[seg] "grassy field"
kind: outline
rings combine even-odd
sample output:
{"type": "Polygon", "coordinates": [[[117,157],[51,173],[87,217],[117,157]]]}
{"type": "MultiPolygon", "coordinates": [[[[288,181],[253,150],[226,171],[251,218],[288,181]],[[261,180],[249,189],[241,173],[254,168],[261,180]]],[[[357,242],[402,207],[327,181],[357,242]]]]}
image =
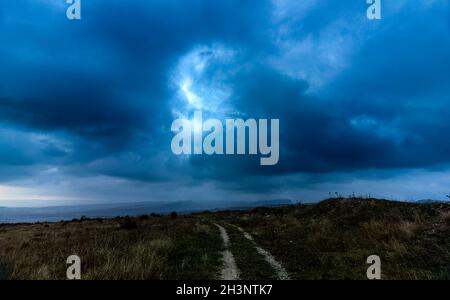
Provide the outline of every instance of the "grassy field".
{"type": "Polygon", "coordinates": [[[292,279],[366,279],[367,257],[371,255],[381,256],[383,279],[450,279],[450,204],[412,204],[369,199],[331,199],[316,205],[300,205],[278,208],[260,208],[249,211],[235,212],[203,213],[177,217],[143,216],[136,218],[119,218],[108,220],[81,220],[48,224],[18,225],[0,225],[0,278],[17,279],[66,279],[66,261],[68,256],[75,254],[82,258],[82,279],[219,279],[222,266],[222,254],[225,247],[216,224],[226,227],[230,241],[229,249],[234,256],[241,279],[276,279],[274,271],[261,254],[254,249],[256,244],[271,253],[275,259],[283,265],[292,279]],[[253,242],[246,238],[236,225],[252,236],[253,242]]]}
{"type": "Polygon", "coordinates": [[[220,267],[220,252],[223,246],[217,228],[197,219],[180,217],[175,220],[165,217],[143,219],[89,220],[75,222],[33,225],[0,226],[0,254],[3,264],[3,272],[13,279],[66,279],[66,263],[67,256],[75,254],[82,258],[82,279],[195,279],[214,278],[220,267]]]}
{"type": "Polygon", "coordinates": [[[379,255],[382,260],[383,279],[450,279],[450,206],[446,204],[430,204],[424,205],[365,199],[334,199],[315,205],[290,207],[275,209],[256,209],[250,212],[237,214],[232,212],[220,213],[217,218],[240,226],[253,235],[256,240],[284,264],[294,279],[366,279],[367,259],[370,255],[379,255]]]}

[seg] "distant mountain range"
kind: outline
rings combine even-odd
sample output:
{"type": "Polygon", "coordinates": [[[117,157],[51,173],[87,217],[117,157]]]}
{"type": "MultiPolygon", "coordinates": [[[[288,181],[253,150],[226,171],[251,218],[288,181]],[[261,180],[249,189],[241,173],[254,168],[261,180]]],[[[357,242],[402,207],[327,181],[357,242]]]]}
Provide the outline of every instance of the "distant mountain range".
{"type": "Polygon", "coordinates": [[[151,202],[129,203],[107,204],[84,205],[74,206],[59,206],[35,208],[20,208],[0,207],[0,223],[23,223],[46,222],[55,222],[65,220],[78,219],[82,217],[93,218],[110,218],[118,216],[135,216],[152,213],[163,214],[167,214],[174,211],[178,213],[186,213],[199,212],[208,210],[212,211],[232,209],[235,210],[243,210],[258,207],[271,207],[289,205],[293,204],[292,200],[280,199],[269,200],[246,202],[198,202],[190,201],[168,202],[151,202]]]}

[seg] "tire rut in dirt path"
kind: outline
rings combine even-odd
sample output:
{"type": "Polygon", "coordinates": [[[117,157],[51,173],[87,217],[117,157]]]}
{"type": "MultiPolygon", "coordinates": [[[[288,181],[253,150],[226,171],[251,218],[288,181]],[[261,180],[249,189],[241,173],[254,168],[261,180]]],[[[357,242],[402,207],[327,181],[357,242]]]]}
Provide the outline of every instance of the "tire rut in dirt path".
{"type": "Polygon", "coordinates": [[[240,278],[243,280],[274,280],[278,279],[271,265],[266,261],[264,256],[260,254],[256,251],[254,243],[245,238],[241,232],[236,227],[231,225],[228,223],[224,223],[223,226],[228,232],[230,239],[230,245],[229,249],[231,250],[235,257],[236,264],[240,272],[240,278]]]}
{"type": "Polygon", "coordinates": [[[218,227],[225,246],[225,250],[223,253],[223,267],[221,273],[220,279],[223,280],[239,280],[239,271],[236,265],[235,259],[232,253],[229,249],[230,244],[230,240],[227,232],[225,228],[217,224],[214,224],[218,227]]]}
{"type": "Polygon", "coordinates": [[[244,231],[242,228],[235,225],[231,225],[236,228],[243,234],[245,238],[253,243],[258,253],[264,257],[266,261],[273,269],[276,273],[278,279],[281,280],[291,280],[289,275],[288,273],[284,268],[281,263],[280,263],[267,251],[259,246],[250,234],[244,231]]]}

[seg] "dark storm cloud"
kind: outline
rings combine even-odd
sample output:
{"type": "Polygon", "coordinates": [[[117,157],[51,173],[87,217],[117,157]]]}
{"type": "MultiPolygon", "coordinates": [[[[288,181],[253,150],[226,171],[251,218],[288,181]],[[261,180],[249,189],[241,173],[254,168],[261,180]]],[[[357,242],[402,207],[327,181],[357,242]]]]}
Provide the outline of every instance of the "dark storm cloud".
{"type": "Polygon", "coordinates": [[[230,188],[261,190],[257,182],[268,176],[296,173],[321,173],[378,169],[433,167],[450,162],[450,142],[445,137],[449,129],[450,65],[450,31],[448,5],[441,1],[419,1],[420,10],[408,0],[386,5],[382,22],[374,23],[365,19],[366,1],[246,1],[234,0],[212,1],[201,0],[181,1],[83,1],[83,20],[71,22],[65,18],[64,0],[19,1],[0,6],[0,126],[12,134],[23,134],[22,140],[4,138],[0,143],[2,178],[11,176],[2,168],[15,165],[42,166],[57,165],[75,176],[106,175],[146,182],[191,178],[195,184],[217,179],[230,188]],[[216,44],[240,53],[231,60],[206,66],[203,81],[218,81],[232,90],[226,103],[241,115],[250,118],[279,118],[281,123],[280,165],[261,168],[257,158],[231,157],[194,157],[186,160],[174,157],[170,150],[172,112],[177,91],[171,81],[180,59],[197,47],[211,47],[216,44]],[[36,145],[36,133],[46,138],[36,145]]]}
{"type": "MultiPolygon", "coordinates": [[[[210,1],[136,1],[126,4],[122,1],[100,1],[83,3],[83,22],[69,23],[65,18],[65,6],[55,0],[39,2],[27,1],[11,2],[7,12],[2,10],[4,16],[1,29],[3,41],[0,51],[2,67],[0,73],[2,89],[0,115],[2,122],[34,130],[50,132],[60,130],[87,138],[93,145],[104,149],[106,155],[122,150],[150,152],[150,149],[135,149],[140,146],[155,147],[152,142],[169,139],[166,133],[160,129],[171,122],[169,102],[169,71],[184,52],[197,43],[212,42],[217,39],[235,44],[248,43],[256,48],[261,32],[255,25],[269,5],[255,5],[257,1],[239,2],[240,11],[236,12],[237,1],[225,1],[214,3],[210,1]],[[130,145],[129,141],[136,141],[139,133],[149,138],[147,145],[130,145]],[[249,13],[256,18],[248,18],[249,13]]],[[[98,152],[94,150],[92,160],[100,159],[98,152]]]]}
{"type": "MultiPolygon", "coordinates": [[[[216,178],[223,182],[233,181],[250,188],[245,182],[246,176],[283,174],[302,172],[323,173],[341,171],[347,172],[368,169],[434,168],[449,163],[449,140],[445,138],[449,125],[448,116],[450,112],[449,98],[450,92],[450,39],[447,15],[442,12],[442,5],[431,6],[418,19],[415,7],[404,3],[395,14],[398,19],[385,21],[384,25],[374,28],[370,23],[354,26],[367,26],[366,31],[372,36],[368,39],[355,36],[365,42],[355,49],[348,67],[318,95],[308,93],[309,84],[307,80],[302,80],[285,75],[276,70],[253,61],[253,65],[232,76],[233,90],[232,101],[235,108],[243,115],[250,118],[281,118],[281,159],[279,165],[272,167],[259,167],[256,159],[212,157],[197,157],[191,160],[191,167],[196,170],[195,177],[206,178],[216,178]]],[[[316,19],[307,16],[300,29],[310,33],[319,31],[335,19],[334,14],[350,7],[337,5],[328,15],[321,6],[315,7],[314,11],[321,11],[321,16],[316,19]]],[[[291,39],[302,38],[302,33],[294,28],[291,39]]]]}
{"type": "Polygon", "coordinates": [[[259,157],[196,157],[191,160],[191,166],[200,170],[195,175],[204,178],[215,178],[225,181],[241,179],[248,175],[269,175],[300,172],[327,172],[339,170],[352,170],[379,166],[383,166],[385,157],[390,155],[395,146],[392,140],[380,137],[373,133],[362,131],[351,126],[350,119],[352,114],[339,109],[339,104],[327,102],[305,94],[308,86],[306,82],[287,77],[270,68],[259,66],[246,70],[234,78],[234,93],[231,97],[235,108],[239,111],[241,115],[235,117],[280,119],[280,134],[282,138],[280,147],[281,155],[280,163],[272,167],[261,167],[258,162],[259,157]]]}

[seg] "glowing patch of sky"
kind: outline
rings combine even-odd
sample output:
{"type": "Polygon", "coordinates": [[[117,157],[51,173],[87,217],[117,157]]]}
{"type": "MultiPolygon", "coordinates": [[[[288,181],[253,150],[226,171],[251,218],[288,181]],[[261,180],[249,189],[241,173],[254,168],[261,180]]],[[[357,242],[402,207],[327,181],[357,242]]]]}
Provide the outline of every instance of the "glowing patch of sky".
{"type": "Polygon", "coordinates": [[[228,75],[232,72],[235,67],[234,62],[235,52],[220,45],[204,46],[195,48],[181,58],[173,73],[172,80],[176,90],[176,97],[172,111],[176,117],[182,117],[186,118],[190,116],[194,110],[200,110],[218,117],[222,116],[230,109],[226,103],[231,94],[231,88],[226,84],[228,75]]]}

